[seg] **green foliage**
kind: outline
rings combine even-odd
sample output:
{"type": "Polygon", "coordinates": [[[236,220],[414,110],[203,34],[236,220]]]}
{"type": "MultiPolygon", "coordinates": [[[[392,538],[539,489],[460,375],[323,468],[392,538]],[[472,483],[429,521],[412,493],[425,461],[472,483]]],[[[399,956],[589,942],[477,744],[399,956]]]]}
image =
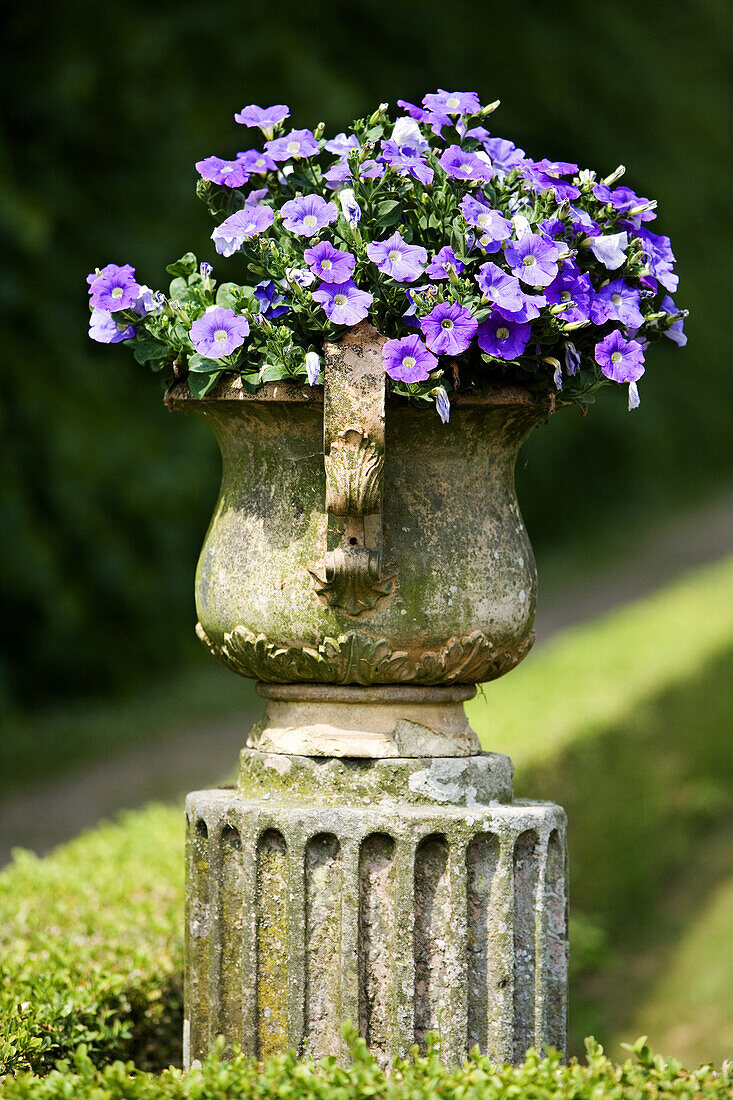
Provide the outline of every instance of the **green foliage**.
{"type": "Polygon", "coordinates": [[[18,853],[14,864],[0,875],[0,1075],[32,1069],[43,1074],[83,1043],[96,1063],[116,1058],[133,1058],[140,1068],[155,1068],[180,1059],[182,995],[183,814],[179,811],[154,806],[142,812],[128,815],[115,825],[104,825],[41,860],[28,853],[18,853]]]}
{"type": "Polygon", "coordinates": [[[84,277],[103,258],[120,262],[122,242],[142,278],[150,282],[168,259],[211,231],[206,212],[191,199],[195,161],[215,150],[237,152],[230,114],[248,102],[290,102],[298,127],[321,116],[333,132],[377,101],[418,98],[427,87],[471,88],[503,99],[503,131],[529,151],[613,170],[619,156],[627,166],[628,186],[657,198],[676,249],[690,315],[688,349],[655,348],[656,368],[645,381],[642,410],[627,416],[621,393],[594,407],[581,427],[573,413],[559,414],[529,442],[518,478],[522,509],[537,547],[565,540],[605,519],[630,522],[725,484],[733,469],[729,439],[733,393],[728,381],[728,323],[711,289],[710,273],[726,269],[733,225],[710,196],[710,182],[729,175],[731,84],[727,78],[733,10],[721,0],[671,5],[663,0],[618,0],[609,18],[580,0],[557,7],[519,0],[501,26],[501,62],[486,66],[497,40],[497,5],[455,0],[447,19],[445,4],[353,0],[346,19],[336,0],[314,6],[286,0],[248,10],[243,34],[241,2],[190,0],[153,6],[130,0],[122,20],[114,7],[73,0],[41,10],[32,2],[12,6],[3,25],[0,244],[4,256],[2,413],[3,455],[0,506],[4,527],[0,594],[3,610],[0,704],[37,705],[50,697],[107,690],[144,672],[169,671],[191,655],[192,573],[216,491],[216,450],[203,425],[164,413],[145,371],[122,349],[95,347],[85,337],[84,277]]]}
{"type": "Polygon", "coordinates": [[[158,1076],[139,1072],[133,1063],[118,1062],[98,1069],[84,1048],[44,1079],[27,1075],[0,1085],[0,1100],[136,1100],[283,1100],[427,1100],[438,1095],[448,1100],[581,1100],[636,1100],[643,1095],[660,1100],[725,1100],[733,1086],[733,1064],[718,1071],[707,1065],[689,1073],[676,1061],[652,1055],[643,1038],[632,1047],[635,1057],[620,1065],[612,1063],[593,1039],[588,1040],[585,1063],[564,1064],[554,1051],[543,1057],[531,1051],[522,1065],[497,1067],[477,1055],[460,1066],[445,1069],[439,1061],[437,1042],[422,1056],[416,1052],[387,1075],[378,1066],[360,1039],[350,1034],[353,1063],[341,1068],[332,1060],[300,1061],[290,1054],[259,1064],[240,1055],[223,1062],[218,1052],[209,1057],[202,1067],[186,1074],[171,1067],[158,1076]]]}

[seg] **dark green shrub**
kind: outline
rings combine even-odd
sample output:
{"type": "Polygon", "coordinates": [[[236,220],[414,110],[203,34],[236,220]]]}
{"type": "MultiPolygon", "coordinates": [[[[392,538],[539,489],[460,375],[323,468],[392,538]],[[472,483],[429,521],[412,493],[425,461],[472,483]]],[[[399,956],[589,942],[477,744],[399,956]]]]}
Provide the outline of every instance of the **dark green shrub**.
{"type": "Polygon", "coordinates": [[[0,1075],[28,1069],[43,1073],[84,1043],[94,1063],[117,1058],[133,1058],[140,1068],[155,1068],[180,1059],[182,1020],[182,942],[183,842],[182,811],[153,806],[140,813],[126,815],[118,825],[103,825],[41,860],[28,853],[17,854],[15,863],[0,876],[0,1075]]]}

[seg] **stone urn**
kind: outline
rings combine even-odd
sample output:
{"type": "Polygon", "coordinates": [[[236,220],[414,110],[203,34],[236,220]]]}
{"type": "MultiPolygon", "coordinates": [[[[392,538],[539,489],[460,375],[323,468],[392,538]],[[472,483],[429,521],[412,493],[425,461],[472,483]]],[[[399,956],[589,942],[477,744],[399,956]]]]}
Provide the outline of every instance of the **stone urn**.
{"type": "Polygon", "coordinates": [[[287,1049],[343,1057],[342,1024],[351,1019],[384,1066],[436,1031],[445,1060],[459,1061],[475,1046],[499,1060],[519,1060],[530,1045],[564,1047],[566,1000],[565,818],[559,806],[512,801],[512,761],[482,750],[461,705],[484,683],[511,670],[531,648],[536,599],[536,565],[515,497],[514,468],[520,444],[549,411],[518,387],[496,388],[489,397],[455,395],[448,425],[429,411],[387,397],[379,333],[365,322],[325,349],[324,387],[272,383],[250,395],[236,379],[197,402],[182,382],[167,394],[168,407],[194,412],[210,424],[222,449],[222,488],[196,571],[197,634],[229,669],[257,680],[267,713],[245,737],[238,788],[198,792],[188,797],[185,1061],[204,1058],[218,1034],[259,1058],[287,1049]]]}

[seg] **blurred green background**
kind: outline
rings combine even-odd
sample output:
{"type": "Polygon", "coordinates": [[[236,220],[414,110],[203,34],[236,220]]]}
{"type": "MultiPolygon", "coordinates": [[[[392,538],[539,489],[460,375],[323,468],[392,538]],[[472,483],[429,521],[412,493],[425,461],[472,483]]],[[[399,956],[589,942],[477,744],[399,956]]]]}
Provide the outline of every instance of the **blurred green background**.
{"type": "MultiPolygon", "coordinates": [[[[671,236],[681,282],[676,302],[691,311],[686,350],[664,341],[649,354],[640,411],[627,413],[624,393],[604,392],[583,423],[567,411],[536,432],[522,453],[517,476],[520,500],[546,587],[571,604],[591,573],[598,587],[619,563],[633,577],[638,537],[729,493],[733,481],[732,404],[727,298],[733,242],[727,195],[732,166],[733,9],[727,0],[585,3],[370,0],[341,2],[186,0],[104,5],[68,0],[54,7],[30,1],[5,12],[1,81],[0,200],[2,386],[0,715],[6,718],[0,757],[0,796],[21,779],[54,774],[101,749],[173,735],[183,721],[198,728],[252,700],[244,685],[217,669],[193,638],[195,562],[217,491],[219,464],[213,441],[199,422],[166,413],[159,383],[123,349],[89,342],[85,275],[104,262],[133,263],[142,282],[165,287],[164,265],[189,249],[215,263],[221,279],[237,265],[214,256],[209,216],[194,196],[196,159],[236,153],[243,137],[231,116],[246,103],[288,102],[297,127],[324,121],[332,133],[382,101],[415,100],[437,87],[477,90],[483,101],[503,100],[491,127],[533,155],[572,160],[607,174],[623,161],[629,187],[660,202],[656,230],[671,236]]],[[[708,613],[731,588],[705,580],[690,589],[637,611],[650,666],[663,638],[663,661],[638,699],[630,689],[631,670],[613,659],[630,643],[626,622],[569,641],[506,691],[506,714],[513,714],[525,687],[535,708],[525,716],[537,750],[519,776],[521,794],[559,798],[570,807],[576,924],[575,1039],[593,1027],[601,1038],[656,1018],[658,1035],[689,1057],[723,1056],[721,1019],[733,1020],[733,923],[720,899],[731,894],[731,623],[708,640],[708,613]],[[554,690],[555,757],[542,757],[544,683],[554,690]],[[604,722],[569,721],[606,696],[620,704],[604,722]],[[706,1021],[702,1037],[674,1038],[692,1016],[706,1021]],[[640,810],[626,795],[626,776],[655,780],[634,788],[640,810]],[[593,678],[588,646],[598,648],[599,680],[593,678]],[[671,840],[666,813],[681,804],[671,840]],[[654,1001],[661,973],[670,987],[654,1001]],[[691,920],[698,902],[709,923],[691,920]]],[[[511,752],[524,713],[520,709],[502,747],[511,752]]]]}

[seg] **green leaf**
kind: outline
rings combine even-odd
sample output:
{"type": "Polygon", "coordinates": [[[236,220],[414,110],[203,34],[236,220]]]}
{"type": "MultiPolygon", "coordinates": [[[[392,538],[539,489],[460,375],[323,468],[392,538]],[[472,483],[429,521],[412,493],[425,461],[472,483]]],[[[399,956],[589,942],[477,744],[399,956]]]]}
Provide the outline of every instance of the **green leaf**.
{"type": "Polygon", "coordinates": [[[283,364],[268,364],[262,370],[259,375],[261,382],[268,382],[281,380],[292,377],[291,374],[283,364]]]}
{"type": "Polygon", "coordinates": [[[221,284],[217,291],[216,298],[216,302],[217,306],[233,309],[235,310],[241,306],[245,300],[249,298],[253,293],[250,288],[246,288],[231,282],[221,284]],[[250,296],[246,293],[250,290],[250,296]]]}
{"type": "Polygon", "coordinates": [[[189,388],[193,396],[200,399],[212,390],[217,384],[224,371],[221,369],[211,374],[189,374],[188,381],[189,388]]]}
{"type": "Polygon", "coordinates": [[[134,349],[134,358],[138,363],[143,364],[153,361],[161,360],[172,354],[172,349],[165,345],[154,339],[144,339],[137,343],[134,349]]]}
{"type": "Polygon", "coordinates": [[[224,369],[221,362],[207,358],[199,353],[195,353],[189,357],[188,364],[189,371],[194,373],[207,374],[214,372],[220,372],[224,369]]]}
{"type": "Polygon", "coordinates": [[[188,276],[194,273],[197,267],[197,258],[193,252],[188,252],[178,260],[166,266],[166,271],[173,276],[188,276]]]}
{"type": "Polygon", "coordinates": [[[172,280],[169,287],[169,297],[180,301],[185,300],[188,296],[188,285],[186,279],[179,276],[172,280]]]}
{"type": "Polygon", "coordinates": [[[384,227],[395,224],[399,221],[401,213],[401,205],[398,200],[388,199],[379,203],[377,207],[377,225],[384,227]]]}

